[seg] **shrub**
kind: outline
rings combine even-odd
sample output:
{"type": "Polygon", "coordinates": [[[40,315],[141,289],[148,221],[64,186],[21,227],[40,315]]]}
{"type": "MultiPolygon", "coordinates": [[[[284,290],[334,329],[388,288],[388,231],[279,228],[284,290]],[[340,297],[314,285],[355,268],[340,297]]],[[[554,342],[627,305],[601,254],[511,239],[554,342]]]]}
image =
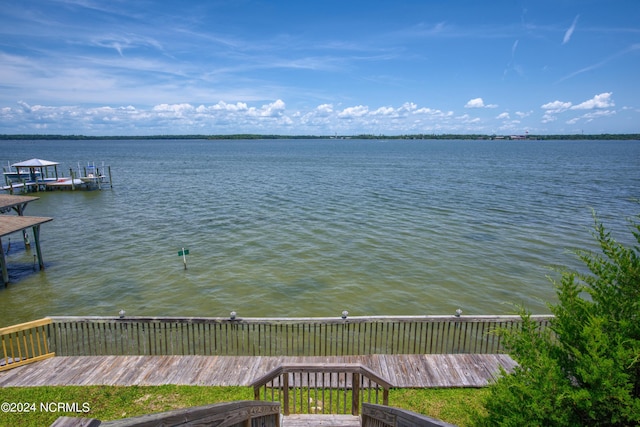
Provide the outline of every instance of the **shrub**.
{"type": "Polygon", "coordinates": [[[584,272],[565,269],[561,271],[560,282],[555,281],[559,303],[549,306],[554,316],[549,329],[541,330],[529,318],[529,313],[521,308],[522,328],[515,331],[501,331],[507,350],[519,364],[512,374],[503,373],[490,390],[484,405],[487,413],[476,417],[477,424],[484,426],[640,426],[640,224],[637,217],[630,222],[631,232],[639,244],[629,248],[616,242],[594,214],[594,236],[599,246],[599,252],[575,251],[586,267],[584,272]]]}

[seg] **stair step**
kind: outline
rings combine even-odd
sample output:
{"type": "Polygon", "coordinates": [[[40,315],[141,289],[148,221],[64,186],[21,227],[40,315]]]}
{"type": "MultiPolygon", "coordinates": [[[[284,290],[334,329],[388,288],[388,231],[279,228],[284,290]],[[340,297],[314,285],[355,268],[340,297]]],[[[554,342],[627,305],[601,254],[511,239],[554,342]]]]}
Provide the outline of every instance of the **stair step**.
{"type": "Polygon", "coordinates": [[[282,427],[359,427],[361,423],[359,416],[346,415],[324,414],[294,414],[296,415],[283,416],[282,427]]]}

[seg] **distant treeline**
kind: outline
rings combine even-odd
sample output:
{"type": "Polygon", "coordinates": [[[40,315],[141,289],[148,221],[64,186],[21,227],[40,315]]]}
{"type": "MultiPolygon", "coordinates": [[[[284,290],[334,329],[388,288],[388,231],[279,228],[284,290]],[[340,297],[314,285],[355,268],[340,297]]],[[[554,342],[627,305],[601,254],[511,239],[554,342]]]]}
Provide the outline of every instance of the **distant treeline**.
{"type": "Polygon", "coordinates": [[[409,139],[432,140],[491,140],[495,139],[516,140],[640,140],[640,134],[597,134],[541,135],[493,135],[471,134],[421,134],[399,135],[377,135],[367,134],[342,136],[316,135],[270,135],[248,134],[216,135],[161,135],[139,136],[101,136],[30,134],[9,135],[0,135],[0,140],[156,140],[195,139],[218,140],[248,140],[271,139],[363,139],[382,140],[409,139]]]}

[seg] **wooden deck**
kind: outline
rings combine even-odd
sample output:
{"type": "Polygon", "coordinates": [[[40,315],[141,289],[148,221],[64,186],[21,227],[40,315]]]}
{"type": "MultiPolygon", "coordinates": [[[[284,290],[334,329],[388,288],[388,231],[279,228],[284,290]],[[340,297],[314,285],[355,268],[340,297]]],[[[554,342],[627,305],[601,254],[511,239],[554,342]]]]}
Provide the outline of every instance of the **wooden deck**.
{"type": "Polygon", "coordinates": [[[310,357],[198,356],[69,356],[55,357],[0,373],[0,387],[72,385],[85,386],[89,385],[148,386],[171,384],[180,385],[223,386],[247,386],[256,379],[282,364],[297,363],[359,363],[369,368],[398,388],[453,387],[483,387],[493,380],[499,372],[501,366],[510,371],[516,364],[507,354],[424,354],[419,355],[379,355],[357,356],[310,357]]]}

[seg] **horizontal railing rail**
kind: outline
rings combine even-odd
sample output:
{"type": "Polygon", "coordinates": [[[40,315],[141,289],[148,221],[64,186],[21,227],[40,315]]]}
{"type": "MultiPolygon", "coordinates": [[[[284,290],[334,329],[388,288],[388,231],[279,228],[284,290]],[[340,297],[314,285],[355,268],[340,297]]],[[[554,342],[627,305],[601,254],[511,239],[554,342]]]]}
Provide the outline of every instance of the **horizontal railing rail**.
{"type": "MultiPolygon", "coordinates": [[[[96,419],[63,416],[58,418],[51,426],[129,427],[144,427],[166,425],[189,427],[212,425],[219,427],[248,427],[252,426],[273,427],[281,427],[280,404],[276,402],[242,401],[236,401],[175,410],[129,418],[102,422],[96,419]]],[[[365,403],[362,406],[361,427],[456,427],[451,424],[403,409],[375,404],[365,403]]],[[[317,418],[313,420],[319,425],[330,425],[324,421],[317,418]]]]}
{"type": "MultiPolygon", "coordinates": [[[[521,324],[521,316],[369,316],[341,318],[243,318],[103,317],[69,317],[51,316],[52,322],[48,327],[50,346],[60,356],[95,355],[219,355],[242,356],[329,356],[383,354],[452,354],[463,353],[492,354],[504,352],[500,335],[493,333],[499,328],[514,330],[521,324]]],[[[549,326],[550,316],[531,316],[543,329],[549,326]]]]}
{"type": "Polygon", "coordinates": [[[451,424],[429,417],[406,410],[393,407],[385,406],[374,404],[365,403],[362,410],[361,427],[397,427],[401,426],[422,427],[455,427],[455,425],[451,424]]]}
{"type": "Polygon", "coordinates": [[[0,359],[0,371],[11,369],[26,364],[34,362],[55,356],[55,353],[49,349],[48,331],[48,326],[53,322],[48,318],[38,320],[3,328],[0,329],[0,340],[2,348],[2,359],[0,359]]]}
{"type": "Polygon", "coordinates": [[[286,417],[292,412],[298,414],[346,414],[359,415],[362,403],[381,403],[388,406],[389,392],[391,384],[368,368],[358,364],[286,364],[278,367],[251,383],[254,390],[255,400],[272,401],[280,401],[286,417]]]}
{"type": "Polygon", "coordinates": [[[214,404],[170,411],[117,420],[101,422],[99,420],[91,419],[65,417],[59,418],[54,425],[115,427],[181,426],[186,427],[216,426],[221,427],[248,427],[252,426],[275,427],[280,427],[280,405],[276,402],[236,401],[232,402],[214,404]]]}

